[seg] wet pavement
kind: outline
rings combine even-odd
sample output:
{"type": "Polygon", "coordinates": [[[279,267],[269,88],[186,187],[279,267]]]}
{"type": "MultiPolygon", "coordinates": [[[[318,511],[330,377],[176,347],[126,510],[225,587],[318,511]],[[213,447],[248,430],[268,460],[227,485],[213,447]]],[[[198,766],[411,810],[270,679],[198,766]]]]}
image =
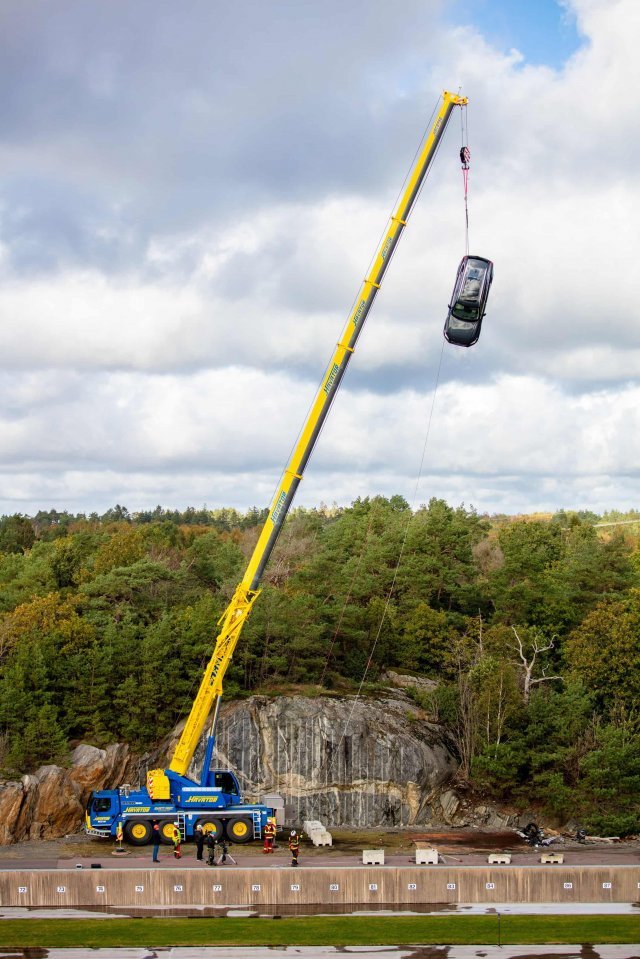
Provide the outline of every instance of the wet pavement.
{"type": "Polygon", "coordinates": [[[528,946],[433,946],[410,945],[398,947],[393,946],[365,947],[350,946],[346,947],[160,947],[153,948],[135,947],[100,949],[34,949],[7,951],[0,948],[0,959],[297,959],[339,959],[344,956],[356,959],[640,959],[640,947],[635,945],[550,945],[528,946]]]}
{"type": "MultiPolygon", "coordinates": [[[[378,908],[355,904],[332,909],[325,905],[306,904],[293,910],[288,911],[286,906],[262,906],[253,908],[228,906],[216,909],[215,914],[230,917],[265,917],[297,915],[410,916],[435,914],[444,916],[453,915],[637,915],[640,921],[640,909],[638,904],[621,902],[593,903],[568,902],[564,903],[523,903],[425,904],[413,909],[402,907],[395,909],[382,906],[378,908]]],[[[194,915],[194,906],[182,908],[154,905],[146,908],[130,909],[115,906],[108,909],[34,907],[30,908],[0,906],[0,919],[60,919],[65,918],[88,919],[113,919],[130,917],[134,914],[160,916],[164,912],[173,916],[194,915]]],[[[202,914],[208,914],[207,907],[202,906],[202,914]]]]}

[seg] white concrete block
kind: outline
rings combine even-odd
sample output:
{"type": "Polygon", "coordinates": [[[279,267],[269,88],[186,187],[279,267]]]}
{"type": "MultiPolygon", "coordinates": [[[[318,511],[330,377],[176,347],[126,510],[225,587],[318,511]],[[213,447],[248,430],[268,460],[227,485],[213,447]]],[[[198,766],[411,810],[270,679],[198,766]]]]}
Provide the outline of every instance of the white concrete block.
{"type": "Polygon", "coordinates": [[[438,851],[434,848],[418,848],[416,851],[416,864],[438,864],[438,851]]]}
{"type": "Polygon", "coordinates": [[[322,831],[315,830],[310,834],[310,838],[314,846],[332,846],[332,836],[328,831],[323,829],[322,831]]]}
{"type": "Polygon", "coordinates": [[[564,864],[564,855],[561,853],[542,853],[539,861],[543,864],[564,864]]]}
{"type": "Polygon", "coordinates": [[[504,853],[502,854],[489,854],[487,861],[490,864],[511,864],[511,854],[504,853]]]}
{"type": "Polygon", "coordinates": [[[315,829],[323,829],[325,828],[320,821],[314,820],[303,821],[303,831],[309,835],[315,829]]]}
{"type": "Polygon", "coordinates": [[[364,865],[384,865],[385,858],[384,849],[370,849],[368,850],[363,850],[362,861],[364,865]]]}

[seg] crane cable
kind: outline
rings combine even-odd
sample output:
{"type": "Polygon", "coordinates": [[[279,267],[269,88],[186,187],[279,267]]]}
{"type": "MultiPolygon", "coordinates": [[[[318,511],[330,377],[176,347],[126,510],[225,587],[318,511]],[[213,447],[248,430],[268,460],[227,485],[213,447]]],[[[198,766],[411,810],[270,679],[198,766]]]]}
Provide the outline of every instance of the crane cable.
{"type": "Polygon", "coordinates": [[[466,105],[462,105],[460,113],[461,121],[461,139],[460,158],[463,177],[464,202],[465,212],[465,254],[469,256],[469,224],[468,201],[468,182],[470,163],[470,152],[468,144],[468,134],[467,111],[466,105]]]}
{"type": "Polygon", "coordinates": [[[442,346],[437,370],[420,462],[414,488],[413,498],[409,512],[398,557],[386,598],[384,607],[374,639],[357,692],[355,696],[336,749],[332,753],[330,762],[322,765],[332,769],[334,756],[338,754],[341,745],[345,738],[369,671],[378,642],[380,638],[395,587],[400,567],[405,551],[410,524],[413,517],[424,466],[441,371],[442,366],[445,342],[443,337],[442,346]]]}
{"type": "MultiPolygon", "coordinates": [[[[369,671],[388,611],[406,546],[409,528],[413,514],[423,471],[444,354],[444,338],[443,340],[433,392],[432,399],[418,472],[415,485],[413,500],[407,521],[396,565],[376,634],[367,660],[359,686],[336,749],[332,754],[329,762],[323,762],[322,768],[332,769],[335,756],[345,738],[369,671]]],[[[465,214],[465,254],[469,255],[468,181],[470,164],[470,152],[468,144],[468,125],[466,104],[461,109],[461,145],[459,153],[462,171],[465,214]]],[[[336,630],[330,646],[332,651],[338,629],[336,630]]],[[[349,598],[349,594],[345,601],[345,609],[349,598]]]]}

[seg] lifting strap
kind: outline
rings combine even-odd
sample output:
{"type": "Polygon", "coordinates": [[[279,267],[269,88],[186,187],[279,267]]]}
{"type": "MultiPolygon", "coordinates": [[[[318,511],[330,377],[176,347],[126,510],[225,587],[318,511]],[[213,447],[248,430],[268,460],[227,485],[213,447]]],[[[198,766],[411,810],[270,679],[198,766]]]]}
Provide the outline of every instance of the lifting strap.
{"type": "Polygon", "coordinates": [[[468,133],[467,126],[466,107],[461,108],[461,131],[462,143],[459,154],[460,158],[463,177],[465,216],[465,253],[469,256],[469,225],[468,202],[468,182],[470,163],[470,151],[468,145],[468,133]]]}

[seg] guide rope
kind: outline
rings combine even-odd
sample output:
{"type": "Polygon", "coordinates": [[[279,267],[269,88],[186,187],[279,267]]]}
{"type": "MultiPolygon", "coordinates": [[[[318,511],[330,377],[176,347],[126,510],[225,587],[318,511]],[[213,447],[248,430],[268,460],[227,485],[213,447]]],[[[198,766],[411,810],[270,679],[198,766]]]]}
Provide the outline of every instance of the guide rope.
{"type": "Polygon", "coordinates": [[[333,765],[334,756],[338,755],[340,747],[345,738],[369,671],[388,611],[394,591],[400,567],[405,551],[410,524],[413,517],[424,467],[441,371],[443,359],[445,342],[443,337],[441,350],[427,423],[420,462],[414,488],[413,498],[406,522],[402,541],[391,584],[388,590],[384,607],[357,692],[355,696],[336,749],[327,765],[329,770],[333,765]]]}

